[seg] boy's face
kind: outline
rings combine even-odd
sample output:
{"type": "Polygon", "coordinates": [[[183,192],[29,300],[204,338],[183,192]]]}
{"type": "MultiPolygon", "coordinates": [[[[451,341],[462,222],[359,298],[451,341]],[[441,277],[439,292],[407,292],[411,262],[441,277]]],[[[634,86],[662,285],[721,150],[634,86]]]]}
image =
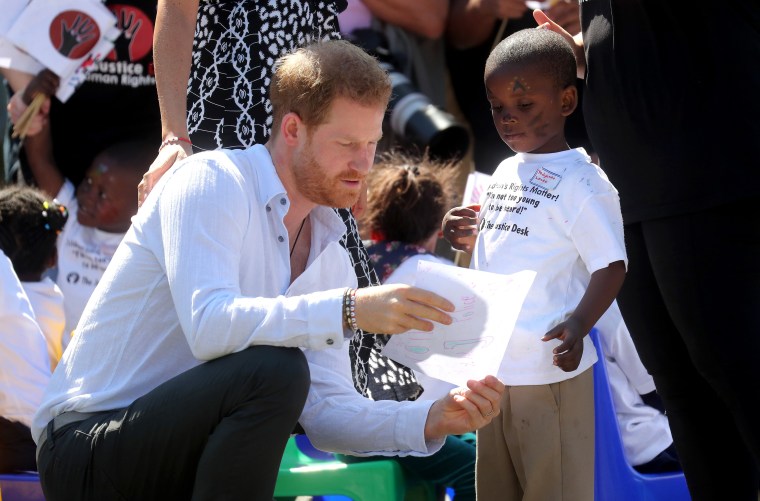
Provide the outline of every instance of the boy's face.
{"type": "Polygon", "coordinates": [[[84,226],[97,228],[103,231],[115,233],[125,232],[130,227],[131,217],[137,212],[137,198],[136,183],[127,168],[116,167],[111,159],[103,156],[97,156],[93,162],[92,167],[88,170],[85,178],[77,188],[77,195],[78,209],[77,216],[78,222],[84,226]]]}
{"type": "Polygon", "coordinates": [[[487,95],[491,108],[494,124],[501,138],[513,151],[523,153],[551,153],[568,149],[564,133],[565,118],[573,112],[577,104],[577,91],[574,85],[563,89],[558,88],[551,76],[541,74],[536,65],[502,66],[486,76],[485,81],[487,95]]]}

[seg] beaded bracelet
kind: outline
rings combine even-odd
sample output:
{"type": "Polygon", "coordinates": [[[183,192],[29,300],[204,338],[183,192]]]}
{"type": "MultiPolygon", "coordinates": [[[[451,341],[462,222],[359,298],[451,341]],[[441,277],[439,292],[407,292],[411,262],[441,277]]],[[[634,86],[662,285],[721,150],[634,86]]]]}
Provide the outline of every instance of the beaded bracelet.
{"type": "Polygon", "coordinates": [[[356,304],[356,289],[350,288],[346,288],[344,295],[344,315],[347,325],[351,331],[355,333],[359,330],[357,325],[355,308],[356,304]]]}
{"type": "Polygon", "coordinates": [[[180,142],[184,142],[188,144],[192,145],[192,142],[187,138],[174,136],[170,136],[165,139],[161,144],[158,150],[159,152],[166,146],[170,144],[177,144],[180,142]]]}

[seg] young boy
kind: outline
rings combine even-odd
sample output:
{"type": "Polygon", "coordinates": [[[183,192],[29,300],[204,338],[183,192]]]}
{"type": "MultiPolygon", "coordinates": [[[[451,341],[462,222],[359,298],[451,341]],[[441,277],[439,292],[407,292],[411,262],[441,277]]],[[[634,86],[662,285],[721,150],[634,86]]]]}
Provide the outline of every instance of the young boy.
{"type": "Polygon", "coordinates": [[[118,143],[110,146],[98,154],[88,170],[82,183],[77,187],[64,177],[44,145],[44,139],[41,134],[26,138],[30,166],[36,182],[41,189],[58,200],[69,209],[70,217],[58,239],[58,267],[56,281],[63,293],[66,324],[63,340],[63,349],[67,346],[87,302],[131,223],[131,217],[137,213],[137,186],[143,174],[155,155],[155,146],[149,143],[134,141],[118,143]]]}
{"type": "Polygon", "coordinates": [[[478,431],[476,487],[479,499],[594,499],[594,405],[591,367],[597,359],[592,343],[585,337],[614,299],[624,279],[626,264],[622,222],[617,191],[582,149],[570,150],[564,137],[564,123],[577,105],[576,64],[572,49],[563,38],[547,30],[531,29],[517,32],[495,47],[485,65],[485,84],[495,127],[506,144],[517,154],[500,163],[479,206],[455,208],[444,217],[444,235],[457,249],[472,253],[472,268],[506,274],[528,269],[537,271],[536,279],[524,303],[498,375],[508,386],[500,406],[503,418],[478,431]]]}

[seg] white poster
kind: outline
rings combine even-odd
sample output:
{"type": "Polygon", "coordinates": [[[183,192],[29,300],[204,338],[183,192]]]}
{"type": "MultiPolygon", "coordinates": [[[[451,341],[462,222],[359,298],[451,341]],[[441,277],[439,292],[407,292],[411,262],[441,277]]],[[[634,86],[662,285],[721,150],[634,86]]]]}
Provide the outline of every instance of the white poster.
{"type": "Polygon", "coordinates": [[[471,172],[468,176],[465,188],[462,205],[466,206],[478,204],[482,195],[486,190],[490,181],[491,176],[487,174],[479,172],[471,172]]]}
{"type": "Polygon", "coordinates": [[[451,325],[436,324],[432,332],[413,331],[392,336],[383,351],[384,355],[432,377],[461,386],[469,379],[477,379],[497,373],[523,303],[535,277],[535,271],[523,271],[509,276],[425,261],[419,261],[415,286],[432,291],[451,301],[455,306],[455,310],[451,315],[454,321],[451,325]]]}

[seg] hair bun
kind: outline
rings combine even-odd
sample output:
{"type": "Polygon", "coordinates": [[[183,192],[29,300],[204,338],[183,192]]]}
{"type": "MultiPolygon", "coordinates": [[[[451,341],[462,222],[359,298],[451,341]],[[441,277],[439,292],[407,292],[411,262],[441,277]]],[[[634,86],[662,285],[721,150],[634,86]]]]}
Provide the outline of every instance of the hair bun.
{"type": "Polygon", "coordinates": [[[43,204],[42,214],[46,230],[55,232],[57,234],[61,232],[68,219],[69,214],[68,210],[64,205],[60,204],[56,198],[51,201],[45,201],[43,204]]]}

